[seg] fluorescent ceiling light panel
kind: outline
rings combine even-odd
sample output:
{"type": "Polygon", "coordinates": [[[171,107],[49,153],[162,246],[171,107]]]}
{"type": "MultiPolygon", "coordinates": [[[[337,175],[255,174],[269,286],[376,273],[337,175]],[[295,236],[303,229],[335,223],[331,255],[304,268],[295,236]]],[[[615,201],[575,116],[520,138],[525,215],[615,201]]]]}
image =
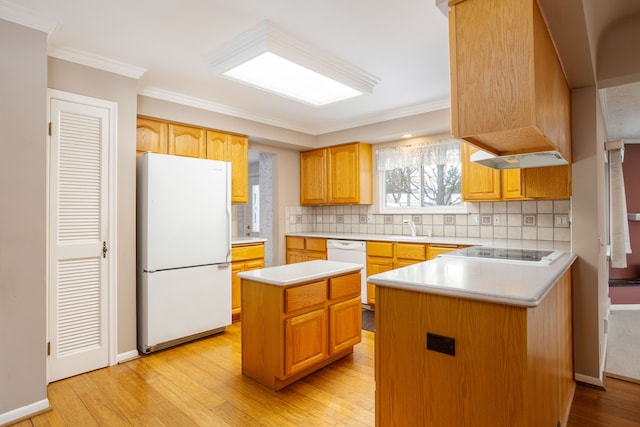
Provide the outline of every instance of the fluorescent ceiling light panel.
{"type": "Polygon", "coordinates": [[[226,76],[246,84],[313,105],[321,106],[357,96],[364,93],[295,63],[270,52],[266,52],[223,73],[226,76]]]}
{"type": "Polygon", "coordinates": [[[321,106],[372,92],[373,86],[379,82],[377,78],[371,76],[349,64],[312,46],[302,43],[267,21],[262,21],[259,25],[242,34],[237,38],[211,53],[209,58],[215,72],[223,76],[266,91],[315,106],[321,106]]]}

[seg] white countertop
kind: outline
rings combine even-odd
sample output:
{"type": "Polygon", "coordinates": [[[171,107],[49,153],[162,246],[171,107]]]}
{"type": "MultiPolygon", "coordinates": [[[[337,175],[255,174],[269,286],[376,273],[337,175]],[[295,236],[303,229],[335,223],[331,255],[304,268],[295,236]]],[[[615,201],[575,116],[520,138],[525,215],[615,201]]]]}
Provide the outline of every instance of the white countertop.
{"type": "Polygon", "coordinates": [[[560,242],[544,240],[502,239],[471,238],[469,237],[437,237],[398,235],[374,234],[318,232],[293,232],[285,234],[287,236],[314,237],[323,238],[362,241],[379,241],[440,244],[463,245],[488,245],[496,247],[509,248],[540,249],[553,249],[567,251],[571,251],[571,246],[570,242],[560,242]]]}
{"type": "Polygon", "coordinates": [[[238,277],[263,283],[280,286],[285,286],[322,279],[327,277],[345,274],[355,272],[362,270],[364,266],[360,264],[332,261],[318,260],[289,264],[242,272],[238,273],[238,277]]]}
{"type": "Polygon", "coordinates": [[[540,265],[520,264],[469,258],[459,258],[439,257],[434,260],[428,261],[370,276],[367,280],[372,284],[420,292],[424,292],[526,307],[534,307],[538,305],[557,281],[570,267],[577,257],[570,252],[566,252],[551,265],[540,265]]]}
{"type": "Polygon", "coordinates": [[[267,241],[268,240],[264,238],[252,237],[244,237],[236,236],[238,237],[233,237],[231,241],[232,245],[246,244],[263,243],[267,241]]]}

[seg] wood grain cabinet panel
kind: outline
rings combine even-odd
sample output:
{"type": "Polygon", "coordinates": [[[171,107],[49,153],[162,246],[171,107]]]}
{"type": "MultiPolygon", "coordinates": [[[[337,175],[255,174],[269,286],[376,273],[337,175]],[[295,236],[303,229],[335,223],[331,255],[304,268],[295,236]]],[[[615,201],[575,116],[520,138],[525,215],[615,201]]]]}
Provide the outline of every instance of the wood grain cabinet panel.
{"type": "Polygon", "coordinates": [[[567,419],[574,390],[571,312],[571,270],[563,275],[538,306],[530,308],[378,286],[377,291],[380,300],[376,309],[376,425],[465,426],[559,426],[567,419]],[[425,349],[427,332],[455,339],[455,355],[425,349]]]}
{"type": "Polygon", "coordinates": [[[166,122],[142,117],[137,117],[136,144],[136,156],[149,151],[154,153],[167,154],[168,152],[168,143],[167,130],[168,126],[166,122]]]}
{"type": "Polygon", "coordinates": [[[286,236],[286,263],[288,264],[313,260],[327,260],[326,245],[326,239],[321,238],[290,236],[286,236]]]}
{"type": "Polygon", "coordinates": [[[202,158],[206,158],[206,134],[205,129],[189,126],[171,123],[169,123],[168,128],[169,133],[168,150],[168,154],[191,157],[202,158]]]}
{"type": "Polygon", "coordinates": [[[361,341],[361,323],[360,272],[343,275],[329,276],[322,280],[286,286],[273,285],[250,280],[242,280],[242,298],[243,308],[242,331],[242,373],[272,389],[278,390],[330,363],[353,352],[353,346],[361,341]]]}
{"type": "Polygon", "coordinates": [[[264,268],[264,243],[255,244],[233,245],[232,250],[232,321],[240,320],[241,314],[241,279],[236,275],[241,272],[264,268]]]}
{"type": "Polygon", "coordinates": [[[571,163],[571,138],[570,91],[554,46],[536,0],[455,0],[450,3],[449,17],[452,131],[453,135],[496,154],[508,154],[538,151],[557,150],[571,163]]]}
{"type": "Polygon", "coordinates": [[[289,376],[313,366],[317,364],[326,358],[328,354],[328,332],[327,313],[326,309],[319,309],[314,311],[296,316],[285,320],[285,375],[289,376]]]}
{"type": "Polygon", "coordinates": [[[302,205],[373,204],[372,167],[372,149],[370,144],[357,142],[321,149],[308,151],[300,153],[300,201],[302,205]]]}
{"type": "Polygon", "coordinates": [[[462,199],[468,201],[522,200],[537,199],[557,200],[571,198],[571,165],[547,167],[498,170],[470,162],[470,156],[478,149],[467,144],[461,144],[462,178],[462,199]]]}

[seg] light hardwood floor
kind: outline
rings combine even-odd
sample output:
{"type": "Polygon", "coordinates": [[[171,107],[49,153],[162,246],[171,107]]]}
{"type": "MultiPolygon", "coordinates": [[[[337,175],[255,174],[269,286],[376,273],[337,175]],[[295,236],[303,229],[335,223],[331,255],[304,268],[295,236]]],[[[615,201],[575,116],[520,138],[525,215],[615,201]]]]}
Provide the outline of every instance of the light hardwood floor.
{"type": "MultiPolygon", "coordinates": [[[[240,323],[235,323],[223,334],[176,347],[118,365],[53,383],[48,386],[48,396],[53,410],[15,424],[20,427],[35,426],[244,426],[374,426],[374,332],[363,331],[363,342],[355,346],[354,353],[278,392],[273,392],[241,375],[240,338],[240,323]]],[[[640,385],[608,378],[606,392],[578,384],[568,427],[640,426],[640,385]]]]}

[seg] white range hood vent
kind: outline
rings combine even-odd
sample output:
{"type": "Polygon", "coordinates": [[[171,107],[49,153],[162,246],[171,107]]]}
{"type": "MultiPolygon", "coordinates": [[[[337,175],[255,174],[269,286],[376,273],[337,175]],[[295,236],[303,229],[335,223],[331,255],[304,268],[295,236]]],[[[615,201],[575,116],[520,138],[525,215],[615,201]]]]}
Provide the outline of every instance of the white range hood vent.
{"type": "Polygon", "coordinates": [[[498,156],[479,150],[471,155],[470,160],[475,163],[495,169],[505,169],[528,168],[567,165],[568,163],[558,151],[549,151],[498,156]]]}

